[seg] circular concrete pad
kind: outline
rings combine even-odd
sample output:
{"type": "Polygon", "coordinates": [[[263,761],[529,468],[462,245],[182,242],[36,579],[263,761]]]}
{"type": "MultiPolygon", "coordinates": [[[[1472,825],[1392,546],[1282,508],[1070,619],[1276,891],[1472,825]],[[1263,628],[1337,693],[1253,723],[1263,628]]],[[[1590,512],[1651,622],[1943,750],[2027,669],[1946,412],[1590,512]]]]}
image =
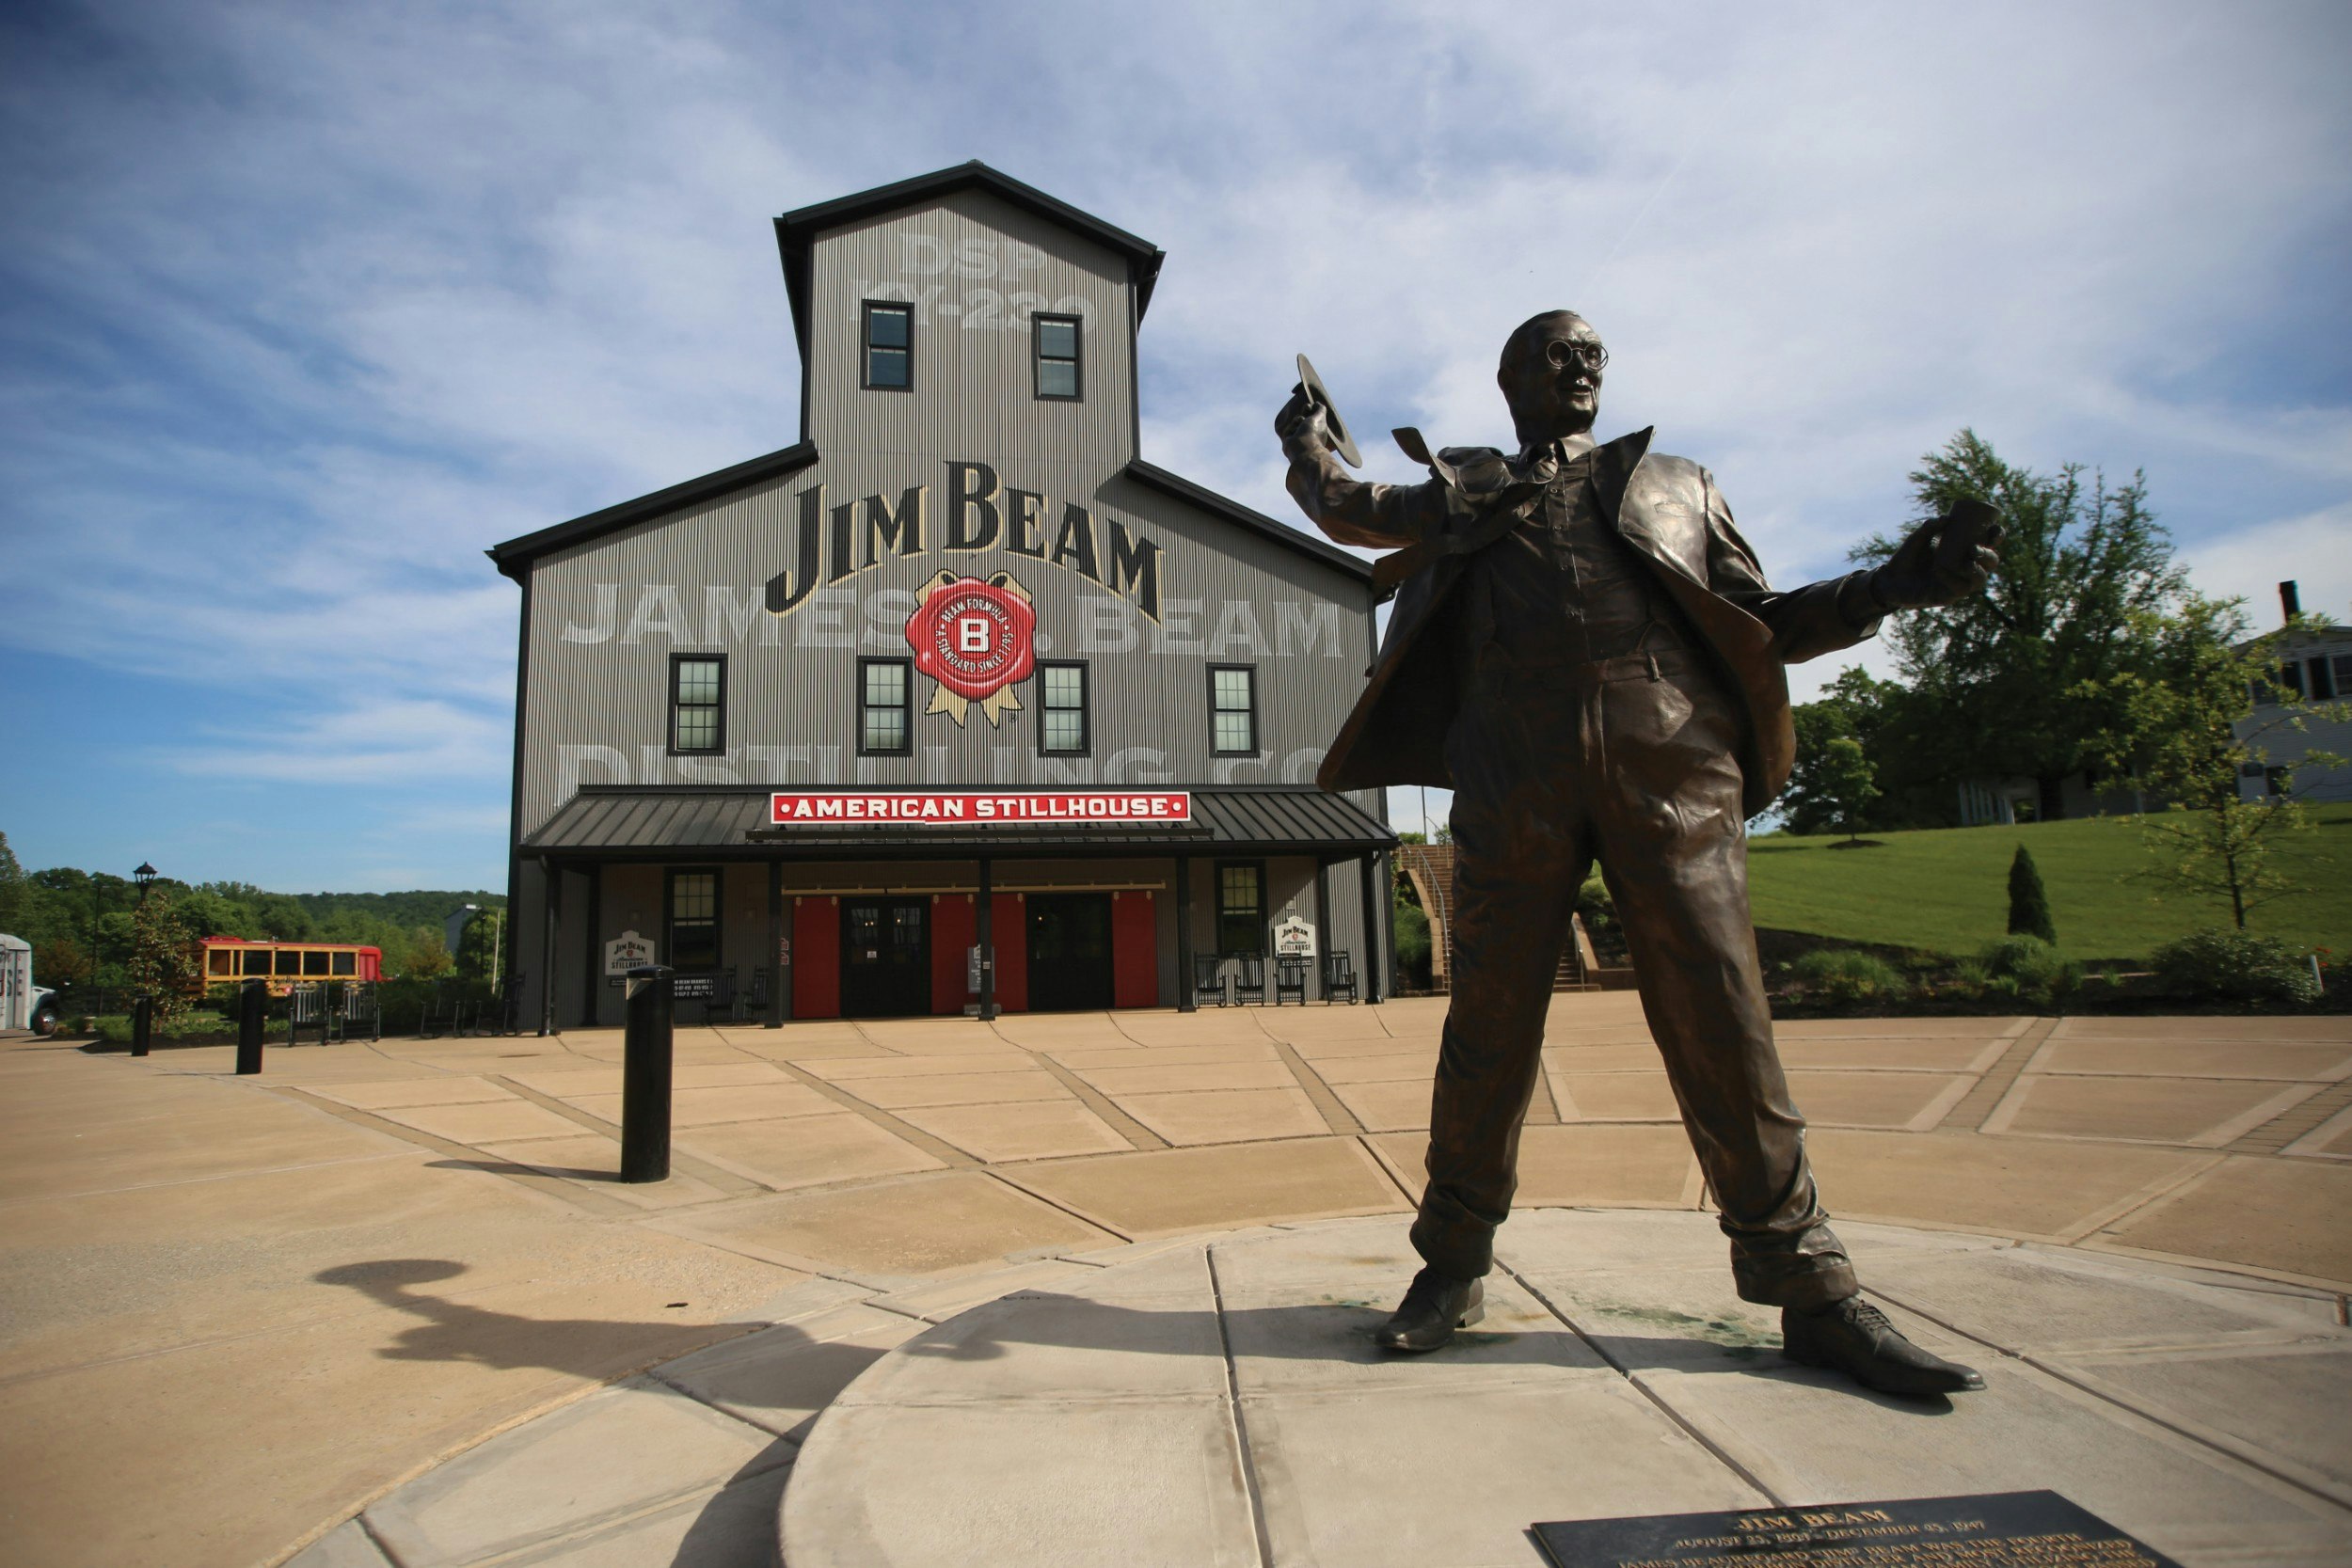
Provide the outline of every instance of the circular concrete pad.
{"type": "Polygon", "coordinates": [[[2065,1249],[1873,1226],[1841,1226],[1869,1291],[1911,1338],[1985,1371],[1985,1392],[1921,1402],[1875,1396],[1780,1357],[1776,1313],[1735,1298],[1723,1238],[1703,1213],[1547,1210],[1513,1218],[1480,1325],[1428,1357],[1383,1357],[1369,1339],[1415,1269],[1401,1218],[1328,1221],[1176,1242],[1055,1290],[1006,1295],[918,1335],[871,1365],[820,1418],[800,1451],[780,1512],[787,1568],[947,1568],[951,1565],[1322,1564],[1348,1568],[1544,1563],[1528,1528],[1538,1521],[2052,1488],[2185,1563],[2334,1563],[2352,1557],[2352,1338],[2328,1292],[2065,1249]]]}

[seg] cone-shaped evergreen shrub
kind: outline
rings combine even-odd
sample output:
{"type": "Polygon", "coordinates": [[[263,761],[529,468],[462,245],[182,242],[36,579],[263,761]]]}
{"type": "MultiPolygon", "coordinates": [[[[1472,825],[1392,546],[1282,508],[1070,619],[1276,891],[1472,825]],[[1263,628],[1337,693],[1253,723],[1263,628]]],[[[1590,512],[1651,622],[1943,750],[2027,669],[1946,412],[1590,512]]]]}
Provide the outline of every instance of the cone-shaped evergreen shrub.
{"type": "Polygon", "coordinates": [[[2046,893],[2029,851],[2020,843],[2014,854],[2009,875],[2009,909],[2007,929],[2011,934],[2030,934],[2055,944],[2057,938],[2046,893]]]}

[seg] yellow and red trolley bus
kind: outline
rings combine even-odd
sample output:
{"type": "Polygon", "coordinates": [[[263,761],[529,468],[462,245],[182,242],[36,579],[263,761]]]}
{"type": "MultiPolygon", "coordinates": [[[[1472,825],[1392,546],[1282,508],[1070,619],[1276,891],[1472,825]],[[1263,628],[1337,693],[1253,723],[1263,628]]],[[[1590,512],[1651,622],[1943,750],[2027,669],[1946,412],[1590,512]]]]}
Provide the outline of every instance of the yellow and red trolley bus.
{"type": "Polygon", "coordinates": [[[375,981],[381,978],[381,950],[378,946],[341,943],[255,941],[221,936],[202,938],[204,984],[213,985],[261,977],[269,981],[271,992],[281,994],[296,983],[326,980],[375,981]]]}

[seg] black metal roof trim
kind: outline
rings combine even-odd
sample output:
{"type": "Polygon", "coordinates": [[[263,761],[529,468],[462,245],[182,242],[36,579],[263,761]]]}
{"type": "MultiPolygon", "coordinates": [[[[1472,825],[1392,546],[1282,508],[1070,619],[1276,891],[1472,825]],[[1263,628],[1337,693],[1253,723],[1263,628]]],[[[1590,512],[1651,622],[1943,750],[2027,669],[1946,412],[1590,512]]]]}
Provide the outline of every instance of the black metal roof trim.
{"type": "Polygon", "coordinates": [[[799,346],[804,364],[809,350],[808,276],[810,249],[821,231],[964,189],[979,188],[1125,255],[1132,265],[1138,323],[1147,308],[1166,254],[1154,245],[973,159],[958,166],[795,210],[773,219],[799,346]]]}
{"type": "Polygon", "coordinates": [[[1127,477],[1163,494],[1184,500],[1367,582],[1374,580],[1375,563],[1279,522],[1171,472],[1138,458],[1131,461],[1123,471],[1127,477]]]}
{"type": "Polygon", "coordinates": [[[521,568],[538,557],[762,482],[788,474],[816,463],[818,455],[813,442],[804,441],[495,546],[485,551],[502,574],[519,580],[521,568]]]}

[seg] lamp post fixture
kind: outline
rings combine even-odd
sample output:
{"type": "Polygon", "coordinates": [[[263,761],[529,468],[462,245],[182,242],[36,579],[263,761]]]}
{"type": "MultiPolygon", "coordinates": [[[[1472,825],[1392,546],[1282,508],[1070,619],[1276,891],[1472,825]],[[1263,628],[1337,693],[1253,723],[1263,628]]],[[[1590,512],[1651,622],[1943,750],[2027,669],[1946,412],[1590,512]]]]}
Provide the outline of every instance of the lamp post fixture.
{"type": "Polygon", "coordinates": [[[151,864],[143,862],[133,874],[138,892],[139,899],[142,905],[151,886],[158,877],[156,869],[151,864]]]}

